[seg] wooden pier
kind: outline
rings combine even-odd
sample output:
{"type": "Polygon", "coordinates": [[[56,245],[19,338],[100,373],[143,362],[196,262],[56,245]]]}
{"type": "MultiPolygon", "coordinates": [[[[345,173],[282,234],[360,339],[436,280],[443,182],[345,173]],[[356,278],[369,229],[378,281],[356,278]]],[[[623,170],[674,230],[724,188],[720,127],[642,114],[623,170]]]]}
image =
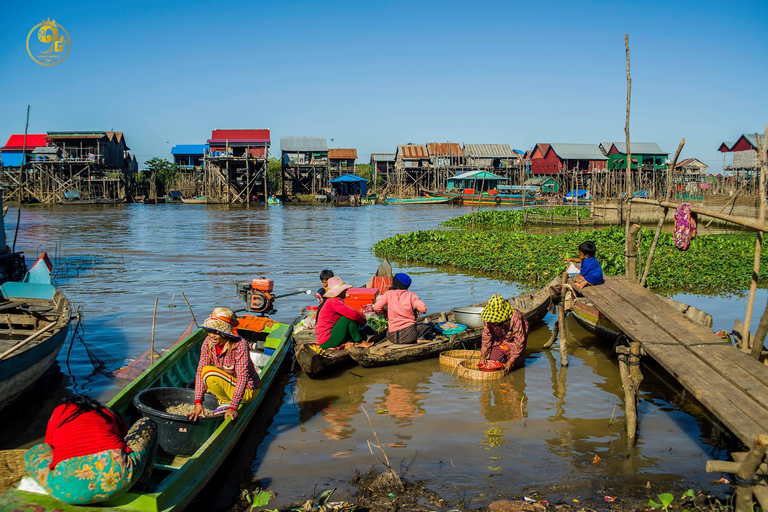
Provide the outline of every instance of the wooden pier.
{"type": "Polygon", "coordinates": [[[737,512],[750,510],[753,491],[763,507],[768,506],[768,487],[754,474],[766,476],[765,464],[760,465],[766,451],[768,428],[768,367],[717,335],[710,329],[694,322],[659,296],[626,277],[607,277],[604,285],[588,286],[582,290],[583,295],[609,320],[623,332],[628,346],[616,346],[624,388],[628,438],[634,441],[637,417],[637,389],[642,378],[639,364],[641,355],[651,356],[676,379],[724,425],[750,449],[749,455],[739,452],[732,454],[736,462],[709,461],[708,471],[730,471],[742,477],[737,492],[737,512]]]}

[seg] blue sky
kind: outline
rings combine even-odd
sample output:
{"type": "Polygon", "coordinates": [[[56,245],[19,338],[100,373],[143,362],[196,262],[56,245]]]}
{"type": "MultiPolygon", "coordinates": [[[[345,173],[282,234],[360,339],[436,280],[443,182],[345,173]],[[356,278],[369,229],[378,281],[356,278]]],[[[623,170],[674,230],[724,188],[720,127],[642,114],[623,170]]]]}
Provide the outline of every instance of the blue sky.
{"type": "Polygon", "coordinates": [[[31,104],[30,133],[81,129],[120,130],[141,162],[154,156],[169,157],[172,145],[205,142],[213,128],[271,128],[274,154],[279,154],[280,135],[325,135],[330,147],[357,147],[361,162],[372,152],[394,152],[396,144],[411,142],[507,143],[524,150],[539,142],[595,143],[623,139],[626,95],[624,33],[630,34],[632,89],[631,137],[635,141],[653,141],[672,154],[682,136],[688,140],[682,156],[699,158],[719,172],[722,161],[718,143],[761,129],[768,121],[768,49],[768,1],[728,3],[703,1],[523,2],[305,2],[85,2],[15,2],[5,7],[0,42],[0,139],[23,131],[26,105],[31,104]],[[24,41],[32,27],[49,16],[68,29],[72,42],[69,57],[59,65],[43,68],[28,57],[24,41]]]}

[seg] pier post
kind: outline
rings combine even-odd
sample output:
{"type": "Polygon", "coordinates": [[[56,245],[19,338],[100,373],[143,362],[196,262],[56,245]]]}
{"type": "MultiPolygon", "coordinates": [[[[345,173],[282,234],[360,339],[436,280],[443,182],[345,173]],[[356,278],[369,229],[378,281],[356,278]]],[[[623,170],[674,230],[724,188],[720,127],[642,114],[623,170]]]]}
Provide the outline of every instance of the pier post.
{"type": "MultiPolygon", "coordinates": [[[[566,316],[562,299],[557,306],[559,341],[559,343],[561,366],[568,366],[567,341],[566,316]]],[[[563,286],[567,284],[568,278],[567,272],[563,272],[561,280],[563,286]]]]}
{"type": "Polygon", "coordinates": [[[640,368],[641,347],[639,342],[630,341],[628,346],[617,346],[616,351],[618,355],[620,373],[625,396],[625,415],[627,435],[627,441],[630,446],[634,445],[636,439],[637,425],[637,393],[640,383],[643,378],[640,368]]]}
{"type": "Polygon", "coordinates": [[[627,230],[626,249],[626,276],[635,281],[637,281],[637,240],[638,234],[641,228],[640,224],[632,224],[630,228],[627,230]]]}

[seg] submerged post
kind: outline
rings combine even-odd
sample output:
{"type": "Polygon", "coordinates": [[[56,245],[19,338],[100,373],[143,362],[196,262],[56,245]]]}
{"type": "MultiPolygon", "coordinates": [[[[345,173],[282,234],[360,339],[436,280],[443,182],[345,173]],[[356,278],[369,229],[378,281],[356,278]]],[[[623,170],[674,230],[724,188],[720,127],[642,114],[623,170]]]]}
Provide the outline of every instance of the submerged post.
{"type": "Polygon", "coordinates": [[[627,441],[630,446],[634,445],[636,439],[637,425],[637,393],[640,383],[643,378],[640,368],[640,361],[641,349],[640,342],[630,341],[628,346],[618,346],[616,350],[619,360],[619,366],[625,398],[625,413],[627,437],[627,441]]]}
{"type": "MultiPolygon", "coordinates": [[[[561,366],[568,366],[567,340],[566,317],[562,299],[557,306],[559,341],[559,343],[561,366]]],[[[562,280],[561,282],[564,287],[567,283],[568,275],[565,271],[562,276],[562,280]]],[[[563,287],[563,293],[565,293],[565,289],[563,287]]]]}

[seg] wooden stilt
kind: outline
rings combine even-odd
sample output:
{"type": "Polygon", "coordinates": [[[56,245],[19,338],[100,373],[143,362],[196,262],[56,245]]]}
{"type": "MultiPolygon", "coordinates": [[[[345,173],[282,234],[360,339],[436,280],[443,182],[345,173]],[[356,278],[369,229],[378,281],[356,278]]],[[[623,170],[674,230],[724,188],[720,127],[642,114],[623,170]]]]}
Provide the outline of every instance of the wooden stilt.
{"type": "Polygon", "coordinates": [[[742,452],[731,453],[734,461],[725,461],[711,460],[706,463],[706,472],[725,472],[734,474],[737,486],[735,505],[736,512],[751,512],[753,508],[753,495],[755,496],[763,509],[768,508],[768,487],[763,479],[755,480],[755,475],[764,476],[768,473],[768,465],[763,462],[768,448],[768,435],[762,434],[757,436],[750,451],[746,453],[742,452]]]}
{"type": "Polygon", "coordinates": [[[627,249],[626,257],[627,265],[625,275],[633,280],[637,280],[637,237],[641,227],[639,224],[632,224],[630,228],[627,230],[626,251],[627,249]]]}
{"type": "Polygon", "coordinates": [[[619,366],[625,397],[625,413],[627,437],[627,441],[630,446],[634,445],[636,439],[637,425],[637,393],[640,384],[643,378],[640,368],[640,362],[641,348],[639,342],[630,341],[629,347],[625,346],[618,346],[616,350],[619,360],[619,366]]]}
{"type": "MultiPolygon", "coordinates": [[[[561,366],[568,366],[567,341],[566,315],[562,301],[557,306],[559,341],[560,356],[561,362],[561,366]]],[[[567,284],[568,275],[565,271],[562,276],[562,283],[563,285],[567,284]]]]}

